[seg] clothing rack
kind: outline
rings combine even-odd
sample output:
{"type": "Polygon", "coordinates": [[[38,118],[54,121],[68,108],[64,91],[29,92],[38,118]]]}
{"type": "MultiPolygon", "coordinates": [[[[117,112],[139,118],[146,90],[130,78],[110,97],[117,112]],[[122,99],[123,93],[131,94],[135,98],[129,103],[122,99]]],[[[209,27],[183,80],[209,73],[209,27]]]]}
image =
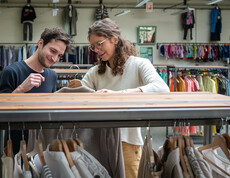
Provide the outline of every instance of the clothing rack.
{"type": "MultiPolygon", "coordinates": [[[[209,69],[207,70],[213,69],[225,71],[227,72],[227,76],[224,76],[228,78],[226,79],[230,79],[230,76],[229,67],[221,66],[173,66],[171,65],[167,66],[167,75],[168,77],[169,75],[169,72],[174,72],[174,81],[176,81],[177,76],[178,72],[179,71],[184,70],[186,70],[184,69],[189,70],[187,69],[192,70],[190,69],[194,70],[198,70],[200,72],[209,72],[207,71],[200,71],[203,69],[209,69]]],[[[177,82],[174,82],[174,91],[176,91],[177,83],[177,82]]],[[[169,77],[167,79],[168,80],[167,83],[169,87],[169,79],[170,81],[169,77]]]]}
{"type": "Polygon", "coordinates": [[[156,43],[157,49],[159,49],[160,45],[164,44],[167,45],[171,45],[169,44],[174,45],[230,45],[230,43],[223,43],[209,42],[159,42],[161,43],[156,43]]]}
{"type": "MultiPolygon", "coordinates": [[[[43,129],[52,128],[58,129],[62,125],[64,129],[73,128],[76,123],[77,128],[92,127],[90,128],[109,127],[153,127],[174,125],[175,121],[189,122],[192,125],[206,125],[204,135],[204,144],[208,144],[212,142],[211,125],[220,125],[224,124],[223,119],[230,117],[230,98],[226,96],[210,93],[201,92],[193,93],[177,92],[179,93],[156,93],[151,93],[31,93],[9,94],[4,93],[0,94],[0,130],[8,129],[10,124],[10,129],[14,130],[31,129],[40,129],[41,125],[43,129]]],[[[1,144],[3,146],[3,138],[1,134],[1,144]]],[[[1,152],[4,150],[1,147],[1,152]]]]}
{"type": "Polygon", "coordinates": [[[41,126],[37,123],[44,125],[43,128],[56,128],[55,123],[58,123],[59,127],[61,122],[72,129],[74,122],[80,127],[118,127],[155,126],[165,126],[169,125],[173,126],[175,121],[181,121],[179,120],[190,122],[190,125],[220,125],[222,122],[221,118],[225,118],[230,117],[230,98],[223,95],[204,92],[186,93],[188,92],[159,93],[154,92],[152,93],[110,93],[42,93],[0,94],[0,129],[8,129],[8,123],[10,123],[12,129],[21,129],[23,125],[28,129],[31,128],[38,128],[41,126]]]}

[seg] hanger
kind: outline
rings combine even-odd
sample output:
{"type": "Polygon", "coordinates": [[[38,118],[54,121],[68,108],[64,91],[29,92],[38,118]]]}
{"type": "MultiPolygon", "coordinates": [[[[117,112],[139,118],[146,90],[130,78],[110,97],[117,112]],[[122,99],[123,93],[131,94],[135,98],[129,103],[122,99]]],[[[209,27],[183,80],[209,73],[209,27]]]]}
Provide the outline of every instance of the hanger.
{"type": "Polygon", "coordinates": [[[153,172],[155,167],[156,167],[155,159],[152,149],[152,138],[150,132],[150,121],[148,121],[148,125],[146,129],[147,131],[146,137],[146,141],[148,149],[147,149],[149,152],[150,159],[148,160],[150,161],[149,164],[149,171],[152,172],[153,172]]]}
{"type": "Polygon", "coordinates": [[[31,3],[31,0],[27,0],[27,6],[29,7],[31,3]]]}
{"type": "MultiPolygon", "coordinates": [[[[70,152],[68,146],[66,142],[63,138],[63,127],[61,124],[60,127],[59,131],[57,135],[57,141],[59,141],[58,145],[60,142],[61,144],[62,148],[61,146],[62,151],[64,151],[66,157],[70,167],[71,169],[74,165],[74,163],[70,154],[70,152]],[[59,133],[61,136],[61,140],[59,140],[59,133]]],[[[60,146],[59,144],[58,146],[60,146]]]]}
{"type": "Polygon", "coordinates": [[[215,135],[213,142],[211,144],[199,147],[198,149],[200,152],[204,150],[212,148],[212,149],[216,149],[216,148],[220,147],[228,159],[230,160],[230,155],[225,139],[222,135],[215,135]]]}
{"type": "MultiPolygon", "coordinates": [[[[184,139],[182,135],[178,135],[177,138],[179,151],[180,157],[180,161],[182,169],[184,173],[188,173],[185,161],[184,158],[185,152],[184,148],[185,149],[184,139]]],[[[181,126],[181,122],[179,122],[180,124],[179,123],[180,130],[180,134],[182,134],[183,124],[181,126]]]]}
{"type": "Polygon", "coordinates": [[[19,160],[21,156],[23,161],[23,162],[25,169],[25,171],[29,171],[30,170],[29,167],[28,161],[26,153],[26,143],[24,139],[24,129],[25,127],[23,122],[22,137],[22,139],[20,143],[20,149],[17,155],[17,159],[18,165],[20,165],[19,160]]]}
{"type": "MultiPolygon", "coordinates": [[[[77,135],[78,135],[77,132],[76,128],[75,131],[74,129],[71,135],[71,139],[72,137],[73,139],[77,144],[79,146],[82,148],[84,148],[83,142],[79,139],[77,135]],[[75,136],[74,138],[74,134],[75,132],[75,136]]],[[[79,127],[80,126],[76,127],[79,128],[79,127]]]]}
{"type": "Polygon", "coordinates": [[[35,140],[34,146],[33,150],[29,153],[27,154],[28,158],[30,158],[37,154],[38,154],[40,160],[43,166],[46,165],[45,156],[44,158],[43,149],[43,145],[41,139],[40,141],[40,136],[42,133],[42,127],[40,124],[40,130],[38,134],[38,139],[35,140]]]}
{"type": "Polygon", "coordinates": [[[230,135],[226,133],[225,133],[221,135],[225,138],[228,149],[230,150],[230,135]]]}
{"type": "Polygon", "coordinates": [[[64,149],[64,152],[70,167],[71,169],[74,165],[74,163],[70,154],[70,152],[67,144],[65,140],[62,139],[61,142],[64,149]]]}
{"type": "Polygon", "coordinates": [[[59,139],[59,135],[60,133],[62,137],[62,132],[63,126],[61,125],[59,129],[59,131],[57,135],[57,139],[52,140],[52,144],[51,142],[49,149],[51,151],[63,152],[63,149],[61,141],[59,139]]]}
{"type": "Polygon", "coordinates": [[[10,158],[14,159],[14,157],[12,143],[10,132],[11,131],[10,128],[10,124],[8,121],[8,134],[7,149],[7,154],[6,152],[7,157],[12,157],[10,158]]]}
{"type": "Polygon", "coordinates": [[[193,147],[191,148],[195,149],[193,142],[193,140],[190,135],[190,124],[188,121],[188,126],[186,134],[188,136],[184,136],[185,144],[186,147],[193,147]]]}
{"type": "Polygon", "coordinates": [[[176,121],[174,122],[173,131],[173,136],[170,137],[169,140],[171,144],[170,143],[171,149],[171,150],[175,150],[177,147],[177,142],[176,129],[177,125],[176,127],[176,121]]]}
{"type": "Polygon", "coordinates": [[[71,138],[66,140],[66,142],[70,152],[77,151],[77,144],[75,140],[73,138],[73,133],[75,132],[76,128],[75,127],[75,123],[74,126],[71,136],[71,138]]]}

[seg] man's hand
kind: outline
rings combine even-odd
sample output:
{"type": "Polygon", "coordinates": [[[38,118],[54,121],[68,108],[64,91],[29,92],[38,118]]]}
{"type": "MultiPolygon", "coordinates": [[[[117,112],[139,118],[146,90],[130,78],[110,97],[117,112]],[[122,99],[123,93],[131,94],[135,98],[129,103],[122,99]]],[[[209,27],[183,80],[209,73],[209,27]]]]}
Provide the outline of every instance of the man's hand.
{"type": "Polygon", "coordinates": [[[43,81],[44,83],[45,79],[41,74],[36,73],[32,73],[25,79],[27,80],[24,80],[22,84],[17,87],[12,93],[24,93],[31,90],[33,87],[37,87],[36,88],[40,86],[43,81]]]}

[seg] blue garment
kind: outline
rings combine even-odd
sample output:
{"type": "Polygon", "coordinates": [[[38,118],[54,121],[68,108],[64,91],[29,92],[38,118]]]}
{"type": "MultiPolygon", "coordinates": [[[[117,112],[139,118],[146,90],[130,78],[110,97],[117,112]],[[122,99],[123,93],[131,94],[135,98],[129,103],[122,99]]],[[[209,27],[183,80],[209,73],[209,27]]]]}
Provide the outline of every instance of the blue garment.
{"type": "MultiPolygon", "coordinates": [[[[216,30],[216,25],[218,18],[219,15],[221,19],[222,18],[221,15],[221,10],[218,6],[218,8],[213,8],[211,12],[211,32],[215,32],[216,30]]],[[[220,27],[220,32],[222,32],[222,23],[220,27]]]]}
{"type": "Polygon", "coordinates": [[[20,46],[18,49],[18,62],[22,61],[22,48],[20,46]]]}
{"type": "MultiPolygon", "coordinates": [[[[11,65],[6,67],[3,71],[1,75],[0,86],[0,93],[10,93],[14,91],[31,73],[37,73],[37,72],[33,70],[23,61],[19,62],[16,62],[11,65]]],[[[44,68],[44,72],[40,74],[45,78],[45,81],[41,83],[41,86],[32,88],[28,93],[51,93],[56,91],[56,86],[57,76],[56,72],[48,68],[44,68]]]]}
{"type": "Polygon", "coordinates": [[[35,52],[36,51],[36,47],[34,46],[29,46],[28,53],[27,57],[28,57],[32,56],[35,52]]]}
{"type": "Polygon", "coordinates": [[[227,95],[230,96],[230,84],[229,79],[225,78],[223,79],[226,81],[227,89],[227,95]]]}
{"type": "Polygon", "coordinates": [[[165,56],[165,48],[163,44],[160,48],[160,56],[165,56]]]}

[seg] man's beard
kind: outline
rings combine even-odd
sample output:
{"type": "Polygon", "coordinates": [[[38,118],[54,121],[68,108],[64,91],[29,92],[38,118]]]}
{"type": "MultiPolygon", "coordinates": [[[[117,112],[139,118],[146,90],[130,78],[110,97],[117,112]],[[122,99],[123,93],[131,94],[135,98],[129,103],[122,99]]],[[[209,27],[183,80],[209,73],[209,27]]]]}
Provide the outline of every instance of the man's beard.
{"type": "Polygon", "coordinates": [[[45,59],[43,54],[39,53],[38,56],[38,60],[43,67],[48,68],[51,66],[47,66],[45,63],[45,59]]]}

